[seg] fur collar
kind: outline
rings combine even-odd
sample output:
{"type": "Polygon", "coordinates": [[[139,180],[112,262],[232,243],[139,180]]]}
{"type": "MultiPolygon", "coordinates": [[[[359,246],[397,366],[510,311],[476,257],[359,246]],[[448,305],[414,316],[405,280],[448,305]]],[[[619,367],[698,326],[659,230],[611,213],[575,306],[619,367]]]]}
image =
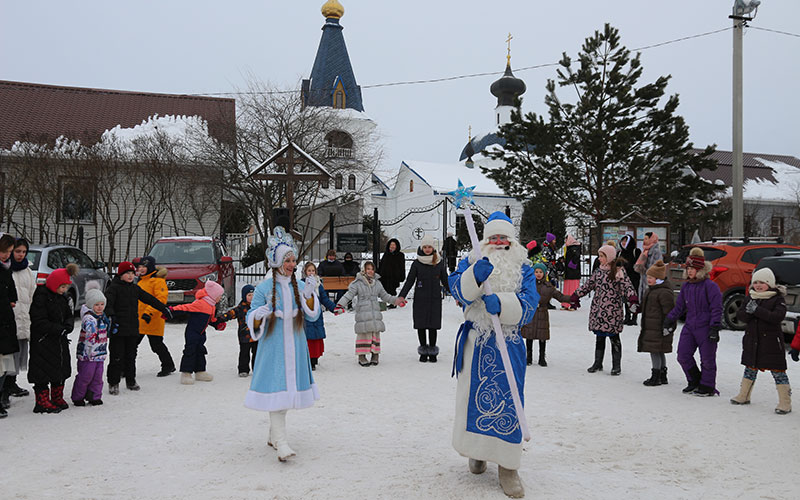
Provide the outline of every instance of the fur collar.
{"type": "Polygon", "coordinates": [[[712,268],[712,264],[710,262],[706,261],[703,268],[698,270],[696,275],[694,279],[689,279],[686,267],[683,272],[683,278],[689,282],[699,282],[705,280],[708,276],[712,268]]]}

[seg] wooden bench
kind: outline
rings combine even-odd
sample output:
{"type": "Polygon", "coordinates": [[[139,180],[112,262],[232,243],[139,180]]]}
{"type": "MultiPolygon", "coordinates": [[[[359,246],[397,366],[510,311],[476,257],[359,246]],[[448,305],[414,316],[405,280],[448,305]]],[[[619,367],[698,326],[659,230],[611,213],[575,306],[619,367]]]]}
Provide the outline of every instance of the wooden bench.
{"type": "Polygon", "coordinates": [[[349,285],[355,278],[354,276],[326,276],[320,277],[324,287],[327,292],[334,291],[345,291],[348,289],[349,285]]]}

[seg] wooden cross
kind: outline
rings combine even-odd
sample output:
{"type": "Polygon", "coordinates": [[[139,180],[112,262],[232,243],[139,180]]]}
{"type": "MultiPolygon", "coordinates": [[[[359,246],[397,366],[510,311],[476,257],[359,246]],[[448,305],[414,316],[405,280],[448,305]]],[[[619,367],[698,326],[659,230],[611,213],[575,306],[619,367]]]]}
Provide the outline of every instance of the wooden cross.
{"type": "Polygon", "coordinates": [[[323,170],[316,173],[308,172],[295,172],[295,166],[300,166],[305,164],[308,160],[302,152],[298,150],[294,143],[290,143],[284,149],[285,153],[285,157],[279,155],[284,151],[280,151],[278,156],[267,160],[259,166],[257,170],[261,170],[265,168],[273,161],[284,169],[284,172],[277,172],[262,174],[258,173],[254,173],[253,178],[260,180],[265,180],[282,182],[286,182],[286,202],[289,213],[290,226],[285,230],[291,230],[294,222],[294,187],[297,182],[308,181],[320,181],[329,180],[330,176],[323,170]]]}

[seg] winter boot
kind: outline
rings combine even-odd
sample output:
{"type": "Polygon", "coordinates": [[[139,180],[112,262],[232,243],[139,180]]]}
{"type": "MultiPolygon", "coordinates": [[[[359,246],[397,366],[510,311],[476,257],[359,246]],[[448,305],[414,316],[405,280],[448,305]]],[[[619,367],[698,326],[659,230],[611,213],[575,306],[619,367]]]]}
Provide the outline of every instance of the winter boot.
{"type": "Polygon", "coordinates": [[[64,386],[62,383],[61,385],[52,387],[50,395],[51,397],[51,403],[62,410],[68,409],[70,407],[63,398],[63,392],[64,386]]]}
{"type": "Polygon", "coordinates": [[[595,354],[595,359],[593,364],[586,370],[590,373],[594,373],[598,371],[603,371],[603,366],[602,364],[604,356],[604,349],[596,349],[595,354]]]}
{"type": "Polygon", "coordinates": [[[511,498],[520,498],[524,497],[524,489],[518,474],[517,470],[507,469],[501,466],[498,466],[498,471],[499,481],[504,493],[511,498]]]}
{"type": "Polygon", "coordinates": [[[610,375],[616,376],[620,375],[621,371],[621,358],[622,348],[621,341],[618,335],[613,337],[610,337],[612,353],[612,369],[610,375]]]}
{"type": "Polygon", "coordinates": [[[29,391],[18,386],[16,382],[16,375],[12,376],[6,376],[6,390],[9,395],[13,397],[22,397],[27,396],[31,393],[29,391]]]}
{"type": "Polygon", "coordinates": [[[195,380],[198,381],[209,382],[213,380],[213,375],[205,371],[198,371],[200,372],[195,372],[195,380]]]}
{"type": "Polygon", "coordinates": [[[59,413],[62,409],[52,404],[50,400],[50,393],[49,388],[45,387],[46,388],[36,391],[35,398],[35,406],[33,410],[34,413],[59,413]]]}
{"type": "Polygon", "coordinates": [[[369,360],[368,361],[365,354],[359,354],[358,357],[358,361],[359,365],[363,367],[367,367],[371,366],[371,364],[369,360]]]}
{"type": "Polygon", "coordinates": [[[157,373],[157,377],[164,377],[168,376],[177,370],[173,364],[171,367],[162,368],[162,370],[157,373]]]}
{"type": "Polygon", "coordinates": [[[92,406],[98,406],[103,404],[103,401],[100,399],[94,399],[87,402],[92,406]]]}
{"type": "Polygon", "coordinates": [[[540,340],[539,343],[539,354],[538,365],[542,367],[546,367],[547,366],[546,357],[545,359],[546,353],[546,341],[544,340],[540,340]]]}
{"type": "Polygon", "coordinates": [[[531,339],[526,339],[526,358],[527,366],[531,366],[533,363],[532,359],[533,355],[533,340],[531,339]]]}
{"type": "Polygon", "coordinates": [[[436,363],[439,352],[439,348],[436,346],[429,346],[429,362],[434,363],[436,363]]]}
{"type": "Polygon", "coordinates": [[[775,384],[779,395],[779,403],[775,410],[775,414],[787,414],[791,412],[791,389],[789,384],[775,384]]]}
{"type": "Polygon", "coordinates": [[[665,366],[661,368],[660,373],[660,381],[661,385],[668,385],[667,371],[667,367],[665,366]]]}
{"type": "Polygon", "coordinates": [[[5,418],[9,415],[8,414],[5,409],[1,408],[0,409],[0,419],[5,418]]]}
{"type": "Polygon", "coordinates": [[[738,405],[743,405],[750,404],[750,397],[755,381],[748,378],[743,377],[742,380],[739,394],[734,397],[730,399],[731,404],[738,405]]]}
{"type": "Polygon", "coordinates": [[[141,389],[139,385],[135,382],[131,383],[126,383],[126,388],[131,391],[138,391],[141,389]]]}
{"type": "Polygon", "coordinates": [[[190,385],[194,384],[194,378],[193,378],[191,373],[187,372],[181,372],[181,376],[180,383],[183,385],[190,385]]]}
{"type": "Polygon", "coordinates": [[[119,385],[117,384],[110,384],[109,387],[109,394],[112,395],[119,395],[119,385]]]}
{"type": "Polygon", "coordinates": [[[270,434],[274,439],[272,442],[274,443],[277,451],[278,460],[282,462],[286,461],[291,457],[295,456],[296,454],[288,444],[286,429],[286,410],[270,412],[270,434]]]}
{"type": "Polygon", "coordinates": [[[78,400],[72,400],[74,406],[79,407],[87,406],[86,405],[86,401],[85,399],[82,399],[78,400]]]}
{"type": "Polygon", "coordinates": [[[315,371],[316,369],[317,363],[317,359],[319,358],[310,358],[310,362],[312,371],[315,371]]]}
{"type": "Polygon", "coordinates": [[[661,369],[651,369],[651,378],[647,379],[643,381],[643,385],[648,386],[661,386],[661,369]]]}
{"type": "Polygon", "coordinates": [[[697,388],[692,394],[699,397],[710,397],[716,395],[716,390],[708,386],[702,385],[704,384],[699,384],[697,388]]]}
{"type": "Polygon", "coordinates": [[[0,389],[0,409],[4,410],[10,408],[9,393],[7,389],[0,389]]]}
{"type": "Polygon", "coordinates": [[[420,345],[418,348],[418,353],[420,356],[419,361],[425,363],[423,362],[428,362],[429,358],[428,353],[428,346],[426,345],[420,345]]]}
{"type": "Polygon", "coordinates": [[[700,384],[701,375],[701,371],[695,366],[690,369],[687,377],[688,383],[686,387],[681,391],[684,393],[692,393],[697,389],[700,384]]]}
{"type": "Polygon", "coordinates": [[[476,474],[480,474],[486,471],[487,466],[486,461],[471,459],[470,457],[469,462],[469,469],[471,473],[476,474]]]}
{"type": "Polygon", "coordinates": [[[371,355],[370,364],[373,365],[378,365],[379,363],[379,353],[372,353],[371,355]]]}

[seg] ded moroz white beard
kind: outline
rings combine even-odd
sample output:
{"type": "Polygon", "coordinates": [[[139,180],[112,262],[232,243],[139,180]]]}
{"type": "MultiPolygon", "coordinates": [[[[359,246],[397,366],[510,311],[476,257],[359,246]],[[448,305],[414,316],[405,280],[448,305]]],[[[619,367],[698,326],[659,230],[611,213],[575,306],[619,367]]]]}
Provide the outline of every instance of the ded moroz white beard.
{"type": "MultiPolygon", "coordinates": [[[[526,250],[515,240],[510,241],[508,251],[504,245],[493,245],[484,240],[480,243],[482,255],[488,258],[494,269],[488,279],[493,293],[508,292],[519,292],[522,276],[522,267],[528,262],[526,250]]],[[[472,321],[478,331],[485,335],[493,331],[491,316],[487,313],[483,300],[477,300],[466,307],[464,311],[465,319],[472,321]]],[[[516,325],[503,325],[504,334],[508,336],[517,334],[516,325]]],[[[469,254],[469,264],[473,264],[478,260],[474,251],[469,254]]]]}

